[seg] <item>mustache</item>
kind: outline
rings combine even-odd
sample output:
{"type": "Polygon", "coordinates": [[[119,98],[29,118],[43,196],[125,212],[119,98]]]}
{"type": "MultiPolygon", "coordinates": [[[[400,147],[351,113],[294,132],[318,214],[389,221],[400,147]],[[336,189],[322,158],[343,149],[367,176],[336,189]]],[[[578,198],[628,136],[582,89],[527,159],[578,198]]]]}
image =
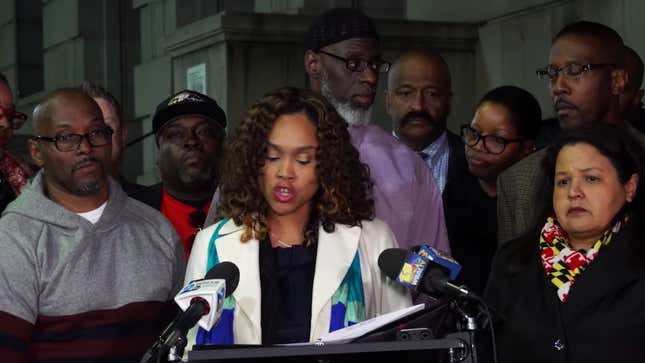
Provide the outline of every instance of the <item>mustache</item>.
{"type": "Polygon", "coordinates": [[[400,121],[400,127],[404,126],[409,122],[414,119],[421,119],[425,121],[429,124],[434,124],[437,122],[436,121],[428,112],[424,111],[411,111],[404,115],[404,116],[400,121]]]}
{"type": "Polygon", "coordinates": [[[564,98],[556,98],[554,103],[554,107],[556,110],[562,106],[572,108],[577,108],[575,105],[569,102],[564,98]]]}
{"type": "Polygon", "coordinates": [[[207,157],[206,153],[201,150],[197,149],[193,149],[188,151],[183,154],[182,159],[184,159],[196,156],[203,158],[207,158],[207,157]]]}

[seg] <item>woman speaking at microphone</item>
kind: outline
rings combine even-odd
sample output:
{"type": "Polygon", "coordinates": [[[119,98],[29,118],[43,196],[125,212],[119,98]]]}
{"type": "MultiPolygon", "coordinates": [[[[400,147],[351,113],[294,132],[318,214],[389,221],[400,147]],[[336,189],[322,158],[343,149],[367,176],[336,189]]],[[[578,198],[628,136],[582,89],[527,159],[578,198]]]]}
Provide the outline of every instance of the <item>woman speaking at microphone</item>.
{"type": "Polygon", "coordinates": [[[625,129],[607,124],[565,132],[548,150],[543,162],[545,193],[538,201],[544,203],[533,229],[518,239],[507,243],[496,255],[486,293],[487,300],[505,319],[498,326],[499,362],[645,362],[645,248],[644,151],[625,129]]]}
{"type": "Polygon", "coordinates": [[[357,150],[352,146],[346,124],[324,98],[310,91],[291,88],[282,88],[266,95],[252,106],[228,142],[220,187],[221,197],[218,207],[218,222],[198,234],[188,264],[186,281],[201,278],[214,265],[222,261],[232,261],[240,269],[240,280],[237,288],[225,302],[221,319],[209,332],[199,327],[195,344],[269,344],[313,341],[324,334],[381,314],[409,306],[411,302],[408,292],[380,273],[377,262],[380,251],[397,246],[393,234],[385,223],[373,219],[373,204],[368,169],[360,162],[357,150]]]}

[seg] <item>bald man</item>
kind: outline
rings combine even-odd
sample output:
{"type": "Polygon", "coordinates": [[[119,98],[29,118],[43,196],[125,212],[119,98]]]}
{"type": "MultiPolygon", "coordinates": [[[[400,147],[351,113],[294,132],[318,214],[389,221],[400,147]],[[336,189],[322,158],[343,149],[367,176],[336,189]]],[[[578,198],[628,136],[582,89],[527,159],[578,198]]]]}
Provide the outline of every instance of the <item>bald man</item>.
{"type": "Polygon", "coordinates": [[[430,168],[442,192],[443,207],[452,255],[462,266],[458,282],[465,284],[475,293],[482,293],[488,277],[490,262],[496,246],[496,222],[493,214],[484,212],[495,208],[495,200],[484,194],[480,186],[478,179],[469,172],[465,156],[465,147],[460,137],[446,129],[446,125],[451,106],[452,93],[450,71],[447,64],[439,54],[423,50],[412,50],[404,53],[395,61],[388,75],[388,84],[385,96],[386,109],[392,120],[392,128],[399,139],[421,155],[430,168]],[[468,228],[464,228],[465,221],[469,223],[468,228]]]}
{"type": "Polygon", "coordinates": [[[29,142],[30,155],[41,170],[13,203],[8,206],[0,222],[0,334],[0,356],[7,361],[89,361],[138,360],[160,332],[164,324],[172,318],[172,299],[182,285],[185,266],[182,246],[173,228],[159,212],[127,196],[118,184],[108,176],[110,162],[112,130],[105,124],[100,108],[94,100],[77,89],[61,89],[49,94],[34,111],[35,135],[29,142]]]}
{"type": "Polygon", "coordinates": [[[451,177],[457,177],[459,172],[463,172],[466,166],[463,143],[459,137],[446,129],[447,118],[450,112],[452,97],[450,70],[446,62],[439,54],[421,50],[413,50],[402,54],[394,63],[388,74],[388,84],[385,96],[386,111],[391,117],[393,131],[398,138],[421,156],[431,169],[436,182],[444,196],[446,184],[451,177]]]}

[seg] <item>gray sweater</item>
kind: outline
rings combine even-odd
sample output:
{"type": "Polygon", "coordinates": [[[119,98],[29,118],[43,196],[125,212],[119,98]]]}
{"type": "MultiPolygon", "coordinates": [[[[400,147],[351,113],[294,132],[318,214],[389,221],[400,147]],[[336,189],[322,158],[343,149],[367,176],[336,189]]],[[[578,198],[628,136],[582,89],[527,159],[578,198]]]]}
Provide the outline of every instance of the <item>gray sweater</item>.
{"type": "Polygon", "coordinates": [[[49,199],[43,194],[43,175],[42,170],[15,201],[10,204],[0,219],[0,311],[34,324],[41,317],[62,317],[100,310],[114,310],[131,303],[171,301],[183,282],[185,263],[183,248],[173,227],[159,212],[127,196],[116,182],[110,179],[108,202],[99,220],[93,224],[49,199]]]}

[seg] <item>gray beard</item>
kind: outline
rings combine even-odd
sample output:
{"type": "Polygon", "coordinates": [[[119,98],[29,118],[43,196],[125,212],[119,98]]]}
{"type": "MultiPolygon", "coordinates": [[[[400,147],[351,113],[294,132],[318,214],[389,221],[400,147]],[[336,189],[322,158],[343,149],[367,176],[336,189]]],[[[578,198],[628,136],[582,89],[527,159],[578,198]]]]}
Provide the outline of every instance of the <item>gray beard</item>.
{"type": "Polygon", "coordinates": [[[91,181],[84,184],[79,184],[75,185],[74,191],[75,191],[77,195],[91,195],[98,192],[105,184],[105,181],[94,180],[96,181],[91,181]]]}
{"type": "Polygon", "coordinates": [[[61,182],[61,186],[69,193],[76,196],[88,196],[93,195],[99,192],[109,181],[104,173],[103,176],[99,176],[96,178],[91,179],[82,181],[72,180],[68,182],[61,182]]]}
{"type": "Polygon", "coordinates": [[[332,104],[340,116],[351,126],[361,126],[366,125],[370,122],[373,106],[371,106],[367,109],[354,108],[349,101],[343,102],[336,99],[333,95],[330,88],[326,73],[323,72],[321,79],[321,94],[332,104]]]}

